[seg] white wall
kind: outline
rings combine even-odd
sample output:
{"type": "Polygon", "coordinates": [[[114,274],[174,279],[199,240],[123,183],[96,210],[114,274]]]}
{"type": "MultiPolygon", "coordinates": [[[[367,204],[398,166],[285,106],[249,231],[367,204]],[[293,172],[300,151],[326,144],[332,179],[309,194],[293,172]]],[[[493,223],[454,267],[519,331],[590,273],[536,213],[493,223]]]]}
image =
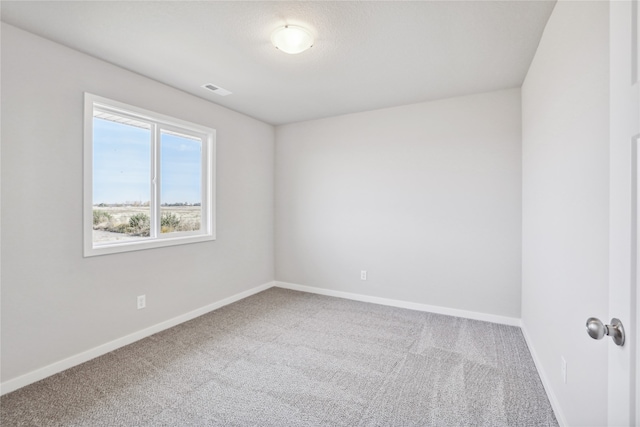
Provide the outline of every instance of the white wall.
{"type": "Polygon", "coordinates": [[[2,23],[2,131],[2,247],[2,382],[118,338],[273,280],[273,176],[274,128],[268,125],[2,23]],[[82,199],[83,95],[85,91],[217,129],[217,241],[90,258],[82,258],[82,199]],[[136,311],[136,295],[147,295],[147,309],[136,311]]]}
{"type": "Polygon", "coordinates": [[[608,2],[560,2],[554,9],[522,89],[523,121],[523,280],[522,317],[523,327],[558,415],[569,425],[607,426],[607,350],[610,343],[596,342],[589,338],[584,329],[585,320],[593,315],[608,322],[608,213],[609,209],[608,34],[608,2]],[[567,384],[563,383],[561,373],[561,356],[567,360],[567,384]]]}
{"type": "Polygon", "coordinates": [[[509,90],[355,114],[276,127],[276,280],[302,285],[516,318],[520,318],[521,242],[521,133],[520,90],[509,90]],[[369,271],[368,281],[360,281],[360,269],[369,271]]]}

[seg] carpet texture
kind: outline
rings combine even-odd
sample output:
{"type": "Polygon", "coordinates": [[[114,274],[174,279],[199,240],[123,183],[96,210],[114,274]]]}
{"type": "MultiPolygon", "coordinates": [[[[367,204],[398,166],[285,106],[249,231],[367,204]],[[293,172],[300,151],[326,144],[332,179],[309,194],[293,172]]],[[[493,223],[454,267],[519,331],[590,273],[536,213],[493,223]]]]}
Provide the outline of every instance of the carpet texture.
{"type": "Polygon", "coordinates": [[[274,288],[272,288],[3,396],[0,400],[1,426],[396,426],[558,426],[520,328],[274,288]]]}

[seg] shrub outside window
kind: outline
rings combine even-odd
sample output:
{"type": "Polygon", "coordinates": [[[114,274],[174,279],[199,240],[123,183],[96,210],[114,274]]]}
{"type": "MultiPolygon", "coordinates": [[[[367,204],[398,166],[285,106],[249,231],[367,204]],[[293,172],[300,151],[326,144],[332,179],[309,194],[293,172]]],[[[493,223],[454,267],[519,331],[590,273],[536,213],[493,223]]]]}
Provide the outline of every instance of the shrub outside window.
{"type": "Polygon", "coordinates": [[[215,130],[87,93],[85,94],[84,191],[84,256],[91,256],[206,241],[215,239],[215,201],[214,197],[215,157],[215,130]]]}

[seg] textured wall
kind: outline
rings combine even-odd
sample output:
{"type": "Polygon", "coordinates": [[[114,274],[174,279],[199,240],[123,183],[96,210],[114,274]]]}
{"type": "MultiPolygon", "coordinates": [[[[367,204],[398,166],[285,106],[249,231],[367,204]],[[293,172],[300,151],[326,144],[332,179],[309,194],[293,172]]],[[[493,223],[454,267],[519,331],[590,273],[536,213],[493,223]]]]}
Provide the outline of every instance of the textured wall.
{"type": "Polygon", "coordinates": [[[520,89],[502,91],[361,113],[276,127],[276,280],[284,282],[503,316],[520,318],[521,239],[520,89]],[[368,270],[368,281],[360,281],[360,270],[368,270]]]}
{"type": "Polygon", "coordinates": [[[584,323],[589,316],[606,318],[608,311],[609,179],[609,99],[608,2],[561,2],[556,5],[522,89],[523,117],[523,284],[522,321],[550,392],[562,409],[561,415],[568,425],[593,426],[607,425],[607,344],[591,340],[584,331],[584,323]],[[563,382],[561,374],[561,356],[567,361],[567,384],[563,382]]]}
{"type": "Polygon", "coordinates": [[[273,167],[274,131],[273,127],[4,24],[2,35],[2,382],[251,288],[273,280],[273,167]],[[89,92],[217,129],[217,241],[89,258],[82,257],[82,203],[83,91],[89,92]],[[147,309],[138,311],[135,303],[138,294],[147,294],[147,309]]]}

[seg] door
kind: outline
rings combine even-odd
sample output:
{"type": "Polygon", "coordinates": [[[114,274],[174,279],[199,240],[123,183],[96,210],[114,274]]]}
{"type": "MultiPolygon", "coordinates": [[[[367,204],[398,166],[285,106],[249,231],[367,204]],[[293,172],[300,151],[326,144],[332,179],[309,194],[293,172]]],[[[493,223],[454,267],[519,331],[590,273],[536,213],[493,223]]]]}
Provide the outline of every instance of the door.
{"type": "Polygon", "coordinates": [[[640,66],[638,51],[638,35],[639,13],[637,0],[629,1],[612,0],[610,5],[610,234],[609,319],[616,317],[621,320],[626,334],[625,344],[621,347],[609,342],[608,367],[608,425],[613,426],[631,426],[640,424],[639,397],[640,374],[637,370],[638,350],[637,346],[639,326],[637,316],[639,300],[637,289],[638,271],[638,216],[639,209],[638,180],[640,123],[640,98],[639,94],[640,66]]]}

